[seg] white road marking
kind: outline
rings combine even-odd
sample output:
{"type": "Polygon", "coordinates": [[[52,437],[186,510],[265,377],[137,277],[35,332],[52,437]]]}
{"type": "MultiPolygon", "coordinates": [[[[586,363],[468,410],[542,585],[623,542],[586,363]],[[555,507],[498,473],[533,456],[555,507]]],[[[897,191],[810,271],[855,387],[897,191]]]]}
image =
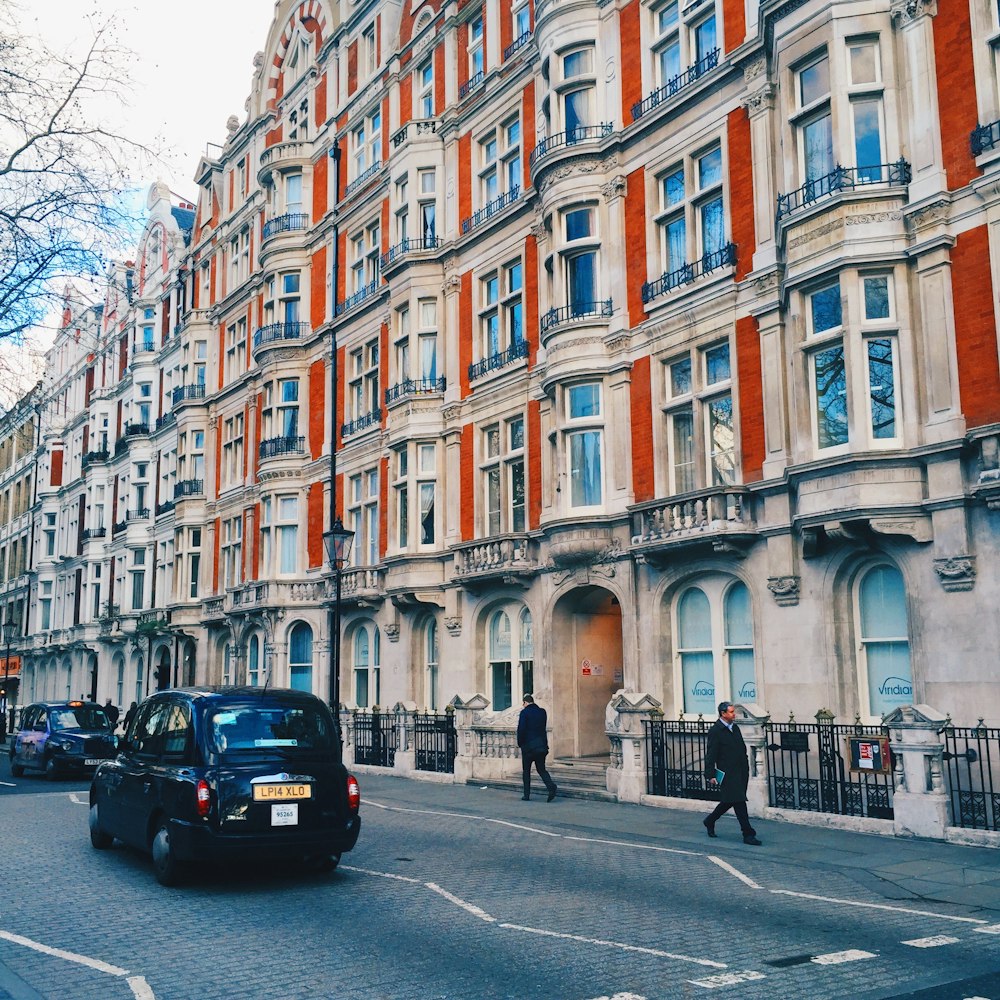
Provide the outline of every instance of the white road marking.
{"type": "Polygon", "coordinates": [[[959,938],[943,935],[927,937],[909,940],[900,942],[904,945],[920,948],[929,948],[947,945],[959,942],[959,938]]]}
{"type": "Polygon", "coordinates": [[[667,952],[656,949],[622,943],[604,939],[596,939],[565,933],[515,924],[501,923],[498,927],[542,936],[607,947],[616,948],[623,951],[682,961],[715,968],[726,968],[725,964],[720,962],[667,952]]]}
{"type": "Polygon", "coordinates": [[[425,810],[392,806],[366,800],[364,804],[387,811],[461,819],[470,819],[533,833],[557,839],[563,839],[560,834],[534,827],[477,815],[459,814],[435,810],[425,810]]]}
{"type": "Polygon", "coordinates": [[[814,956],[809,960],[813,963],[820,965],[835,965],[877,957],[878,956],[874,953],[856,949],[851,949],[843,951],[825,954],[825,955],[814,956]]]}
{"type": "Polygon", "coordinates": [[[127,970],[93,958],[51,947],[10,932],[0,930],[0,938],[48,955],[83,965],[96,971],[119,977],[127,976],[127,970]]]}
{"type": "Polygon", "coordinates": [[[756,889],[762,889],[763,887],[728,863],[721,859],[715,856],[709,855],[708,860],[717,865],[724,870],[728,872],[751,888],[756,889]]]}
{"type": "Polygon", "coordinates": [[[490,915],[480,908],[454,895],[433,882],[425,882],[426,887],[478,918],[486,922],[492,923],[496,922],[496,918],[490,915]]]}
{"type": "Polygon", "coordinates": [[[79,793],[73,792],[75,793],[69,793],[69,797],[71,801],[78,805],[83,805],[89,807],[89,799],[82,800],[78,797],[79,793]]]}
{"type": "Polygon", "coordinates": [[[381,872],[353,866],[345,865],[340,865],[338,869],[357,872],[363,874],[394,880],[416,885],[421,885],[425,884],[421,880],[392,873],[381,872]]]}
{"type": "Polygon", "coordinates": [[[765,974],[749,970],[742,972],[725,973],[698,980],[688,980],[692,984],[711,989],[738,984],[744,982],[761,980],[766,978],[765,974]]]}
{"type": "Polygon", "coordinates": [[[657,845],[650,845],[594,838],[564,835],[561,839],[610,846],[622,846],[636,849],[698,857],[704,856],[699,852],[670,848],[657,845]]]}
{"type": "MultiPolygon", "coordinates": [[[[772,894],[781,894],[799,898],[864,908],[931,917],[938,919],[969,923],[982,924],[987,923],[983,919],[936,913],[930,911],[926,911],[875,903],[870,903],[824,896],[783,889],[768,889],[772,894]]],[[[1000,933],[1000,924],[996,931],[988,931],[983,928],[975,928],[988,933],[1000,933]]]]}
{"type": "Polygon", "coordinates": [[[142,976],[130,977],[126,980],[131,989],[136,1000],[156,1000],[153,992],[146,981],[142,976]]]}
{"type": "Polygon", "coordinates": [[[612,996],[604,996],[596,998],[592,1000],[647,1000],[647,998],[631,993],[617,993],[612,996]]]}
{"type": "MultiPolygon", "coordinates": [[[[990,934],[1000,934],[1000,924],[994,924],[975,928],[975,932],[990,934]]],[[[985,924],[985,920],[980,922],[985,924]]]]}
{"type": "Polygon", "coordinates": [[[16,784],[10,782],[0,781],[0,785],[7,787],[16,787],[16,784]]]}

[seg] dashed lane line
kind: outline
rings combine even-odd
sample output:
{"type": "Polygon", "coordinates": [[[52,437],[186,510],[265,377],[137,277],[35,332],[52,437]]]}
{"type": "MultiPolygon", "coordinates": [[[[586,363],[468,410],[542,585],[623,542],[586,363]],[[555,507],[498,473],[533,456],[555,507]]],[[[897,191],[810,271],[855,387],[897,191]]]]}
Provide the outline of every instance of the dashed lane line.
{"type": "Polygon", "coordinates": [[[0,939],[63,960],[84,966],[94,971],[120,978],[125,978],[136,1000],[155,1000],[155,996],[143,976],[129,976],[128,970],[91,957],[49,946],[6,930],[0,930],[0,939]]]}
{"type": "Polygon", "coordinates": [[[89,807],[89,800],[86,799],[82,800],[79,797],[79,793],[74,792],[68,794],[71,801],[75,804],[80,805],[84,805],[89,807]]]}
{"type": "Polygon", "coordinates": [[[713,855],[708,855],[708,860],[731,874],[749,887],[755,889],[762,889],[762,886],[748,876],[747,876],[725,861],[713,855]]]}
{"type": "Polygon", "coordinates": [[[757,981],[767,978],[764,974],[756,971],[749,970],[742,972],[734,972],[724,973],[696,980],[688,980],[691,984],[711,989],[735,985],[750,981],[757,981]]]}
{"type": "MultiPolygon", "coordinates": [[[[811,900],[863,908],[880,910],[911,915],[918,915],[943,920],[976,924],[984,924],[988,922],[979,918],[965,917],[949,914],[943,914],[920,910],[883,904],[863,902],[800,892],[786,889],[768,889],[770,893],[811,900]]],[[[990,933],[1000,933],[1000,929],[991,932],[984,928],[975,928],[990,933]]]]}
{"type": "Polygon", "coordinates": [[[485,922],[492,923],[496,922],[496,918],[487,913],[480,908],[454,895],[435,883],[428,882],[424,885],[433,892],[437,893],[450,902],[461,908],[485,922]]]}
{"type": "Polygon", "coordinates": [[[944,935],[936,935],[927,937],[902,941],[901,944],[912,947],[921,948],[927,948],[938,947],[960,942],[960,938],[944,935]]]}
{"type": "Polygon", "coordinates": [[[874,953],[857,949],[849,949],[843,951],[825,954],[811,957],[810,961],[815,964],[820,965],[836,965],[879,957],[874,953]]]}

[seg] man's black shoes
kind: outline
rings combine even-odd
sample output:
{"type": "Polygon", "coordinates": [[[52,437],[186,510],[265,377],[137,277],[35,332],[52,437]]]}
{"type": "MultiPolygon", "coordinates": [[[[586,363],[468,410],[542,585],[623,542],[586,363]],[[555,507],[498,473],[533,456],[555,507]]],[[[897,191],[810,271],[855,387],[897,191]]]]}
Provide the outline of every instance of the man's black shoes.
{"type": "Polygon", "coordinates": [[[556,796],[557,792],[557,786],[553,785],[551,789],[548,792],[547,798],[547,802],[551,802],[556,796]]]}
{"type": "Polygon", "coordinates": [[[746,836],[743,838],[744,844],[752,846],[762,846],[762,842],[754,835],[746,836]]]}
{"type": "Polygon", "coordinates": [[[703,819],[703,824],[706,828],[708,836],[711,838],[716,838],[717,834],[715,833],[714,824],[709,822],[708,819],[703,819]]]}
{"type": "Polygon", "coordinates": [[[528,795],[522,795],[522,800],[526,801],[530,800],[530,796],[528,795]]]}

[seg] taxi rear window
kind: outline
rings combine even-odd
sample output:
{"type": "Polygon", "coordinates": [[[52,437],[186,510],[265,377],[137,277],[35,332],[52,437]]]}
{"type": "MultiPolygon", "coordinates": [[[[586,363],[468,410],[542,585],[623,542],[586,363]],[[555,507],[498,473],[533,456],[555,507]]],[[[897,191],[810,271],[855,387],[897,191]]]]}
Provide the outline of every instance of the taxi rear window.
{"type": "Polygon", "coordinates": [[[246,753],[274,751],[295,752],[304,750],[329,752],[334,748],[335,739],[328,719],[316,709],[306,706],[254,705],[239,705],[215,710],[208,718],[208,739],[211,750],[216,753],[246,753]]]}
{"type": "Polygon", "coordinates": [[[50,726],[53,731],[74,730],[92,731],[110,729],[109,722],[102,708],[96,706],[81,705],[72,707],[58,707],[49,709],[49,716],[50,726]]]}

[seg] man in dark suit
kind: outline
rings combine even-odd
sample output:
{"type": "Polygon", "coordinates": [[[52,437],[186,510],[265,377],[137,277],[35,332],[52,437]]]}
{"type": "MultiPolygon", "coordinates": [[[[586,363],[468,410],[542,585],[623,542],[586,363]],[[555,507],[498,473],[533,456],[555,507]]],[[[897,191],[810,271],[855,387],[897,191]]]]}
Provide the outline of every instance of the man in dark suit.
{"type": "Polygon", "coordinates": [[[716,770],[724,772],[721,788],[721,801],[709,816],[703,820],[709,837],[716,838],[715,823],[726,812],[732,808],[740,824],[745,844],[757,846],[762,845],[749,821],[746,800],[746,795],[749,778],[749,764],[745,743],[738,727],[735,723],[735,707],[729,702],[724,701],[718,705],[719,717],[709,731],[705,761],[705,774],[708,784],[714,787],[719,785],[716,770]]]}
{"type": "Polygon", "coordinates": [[[529,800],[530,794],[531,768],[533,763],[548,791],[547,801],[551,802],[556,797],[557,787],[545,768],[545,759],[549,749],[547,739],[547,712],[534,703],[533,695],[525,694],[523,701],[523,707],[519,717],[517,732],[517,742],[522,754],[523,784],[523,800],[529,800]]]}

